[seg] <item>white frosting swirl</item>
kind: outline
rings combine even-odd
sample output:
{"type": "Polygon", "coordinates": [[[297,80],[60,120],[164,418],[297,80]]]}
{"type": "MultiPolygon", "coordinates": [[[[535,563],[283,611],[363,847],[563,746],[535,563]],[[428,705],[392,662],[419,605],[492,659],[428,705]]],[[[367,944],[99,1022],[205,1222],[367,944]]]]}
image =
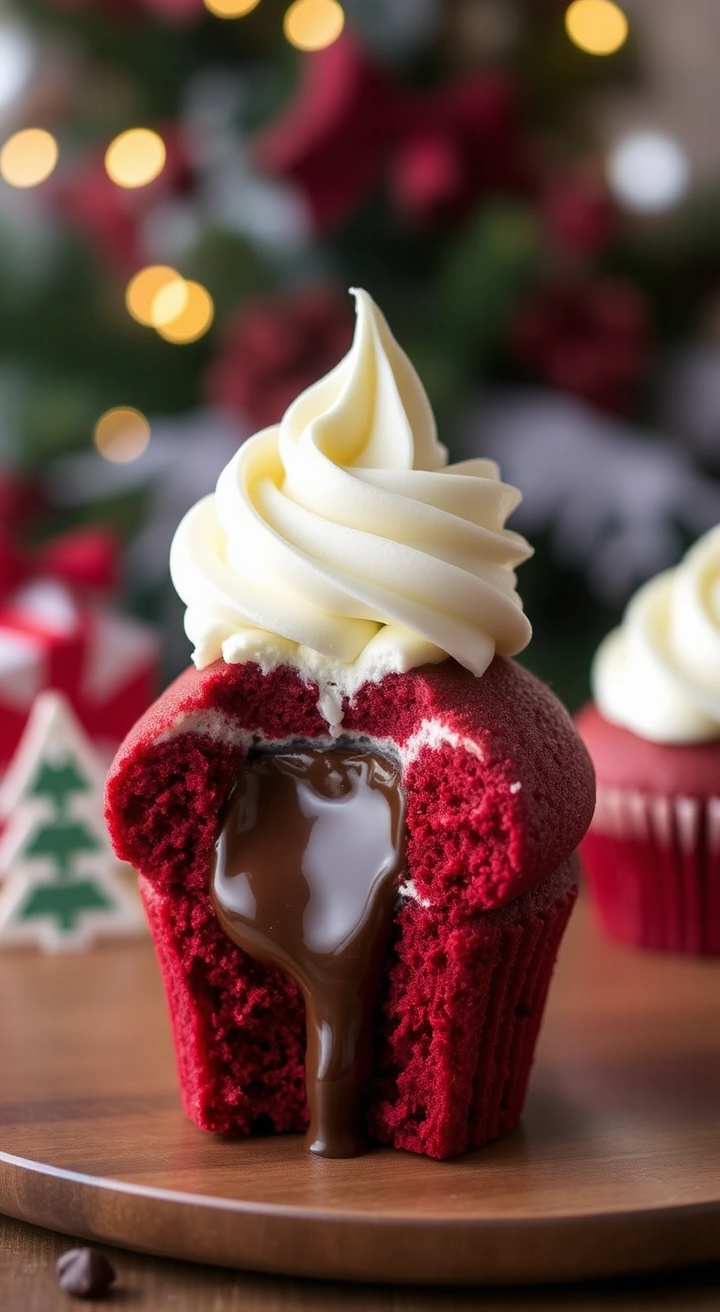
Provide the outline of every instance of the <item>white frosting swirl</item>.
{"type": "Polygon", "coordinates": [[[642,737],[659,742],[689,742],[720,738],[720,525],[701,537],[675,569],[662,573],[641,588],[629,604],[620,627],[608,635],[597,651],[592,672],[593,692],[597,706],[606,718],[630,729],[642,737]]]}
{"type": "Polygon", "coordinates": [[[172,544],[170,564],[174,585],[187,606],[186,631],[195,645],[194,659],[200,669],[222,656],[228,663],[256,659],[265,667],[289,662],[328,687],[351,693],[366,679],[451,656],[480,676],[497,652],[513,655],[529,642],[530,628],[515,589],[514,567],[532,552],[523,538],[503,526],[521,494],[501,482],[495,462],[475,459],[447,466],[447,452],[437,439],[433,414],[418,376],[368,294],[357,290],[357,323],[352,349],[332,372],[297,398],[279,424],[246,441],[222,473],[215,493],[199,502],[182,520],[172,544]]]}

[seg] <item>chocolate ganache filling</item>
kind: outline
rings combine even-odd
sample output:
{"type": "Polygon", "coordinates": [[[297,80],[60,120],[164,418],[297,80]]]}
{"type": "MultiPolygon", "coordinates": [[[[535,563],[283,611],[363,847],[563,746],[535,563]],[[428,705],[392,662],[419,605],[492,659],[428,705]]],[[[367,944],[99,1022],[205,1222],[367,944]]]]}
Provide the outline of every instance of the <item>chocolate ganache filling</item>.
{"type": "Polygon", "coordinates": [[[305,747],[285,752],[257,754],[248,758],[232,795],[225,824],[216,846],[210,891],[221,926],[235,944],[257,960],[282,968],[300,985],[306,1008],[306,1085],[311,1120],[306,1141],[312,1153],[328,1157],[353,1157],[365,1150],[362,1128],[363,1090],[372,1064],[372,1013],[393,918],[393,910],[405,861],[404,804],[399,768],[376,752],[349,749],[319,750],[305,747]]]}

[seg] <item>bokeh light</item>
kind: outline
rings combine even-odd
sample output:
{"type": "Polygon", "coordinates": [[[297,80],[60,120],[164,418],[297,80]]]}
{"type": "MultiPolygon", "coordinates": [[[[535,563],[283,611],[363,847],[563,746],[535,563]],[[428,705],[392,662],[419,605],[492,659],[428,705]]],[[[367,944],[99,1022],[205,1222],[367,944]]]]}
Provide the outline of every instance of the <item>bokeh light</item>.
{"type": "Polygon", "coordinates": [[[114,463],[129,463],[143,454],[149,444],[151,433],[150,425],[145,415],[131,407],[116,407],[107,411],[98,419],[93,432],[93,441],[98,451],[105,459],[114,463]]]}
{"type": "Polygon", "coordinates": [[[140,323],[146,326],[153,326],[153,304],[156,296],[165,286],[178,280],[180,276],[173,267],[162,265],[152,265],[140,270],[131,280],[126,288],[125,301],[129,314],[140,323]]]}
{"type": "Polygon", "coordinates": [[[150,129],[136,128],[124,132],[114,139],[106,151],[105,162],[106,171],[113,182],[124,188],[137,188],[148,184],[158,176],[165,165],[166,155],[165,145],[160,135],[150,129]]]}
{"type": "Polygon", "coordinates": [[[189,298],[189,283],[178,275],[173,279],[167,282],[160,288],[154,297],[151,305],[150,320],[153,327],[159,329],[176,321],[183,313],[187,307],[189,298]]]}
{"type": "Polygon", "coordinates": [[[690,165],[686,153],[676,140],[660,132],[646,130],[627,135],[611,150],[607,164],[608,183],[617,200],[628,209],[642,213],[660,212],[678,203],[688,190],[690,179],[690,165]]]}
{"type": "Polygon", "coordinates": [[[621,48],[627,39],[628,31],[628,21],[621,8],[610,0],[574,0],[567,10],[565,16],[565,25],[567,33],[573,43],[586,53],[601,56],[611,55],[621,48]]]}
{"type": "Polygon", "coordinates": [[[214,315],[214,305],[211,297],[207,290],[195,281],[185,281],[186,300],[183,310],[177,317],[163,324],[156,324],[158,333],[167,341],[177,344],[184,344],[192,342],[203,336],[211,325],[214,315]]]}
{"type": "Polygon", "coordinates": [[[259,4],[260,0],[204,0],[205,7],[214,15],[221,18],[230,19],[242,17],[251,12],[259,4]]]}
{"type": "Polygon", "coordinates": [[[345,17],[342,7],[336,0],[294,0],[285,14],[283,28],[285,36],[289,43],[303,51],[313,51],[325,48],[333,43],[340,35],[344,27],[345,17]]]}
{"type": "Polygon", "coordinates": [[[13,134],[4,144],[0,152],[0,173],[6,182],[15,187],[28,188],[38,185],[48,178],[55,168],[58,157],[58,147],[55,139],[47,130],[36,128],[28,128],[13,134]]]}

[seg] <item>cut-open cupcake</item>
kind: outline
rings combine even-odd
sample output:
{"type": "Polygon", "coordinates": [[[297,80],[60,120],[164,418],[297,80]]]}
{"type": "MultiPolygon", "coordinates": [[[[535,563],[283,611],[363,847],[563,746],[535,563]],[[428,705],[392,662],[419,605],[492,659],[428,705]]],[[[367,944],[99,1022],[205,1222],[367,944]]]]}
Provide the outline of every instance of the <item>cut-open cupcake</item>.
{"type": "Polygon", "coordinates": [[[593,813],[593,769],[570,720],[550,691],[510,659],[531,637],[516,589],[515,569],[531,548],[504,523],[520,498],[491,461],[476,459],[448,465],[421,382],[368,294],[357,291],[358,320],[352,350],[331,373],[292,402],[280,424],[249,438],[221,474],[216,490],[187,512],[174,537],[170,573],[183,600],[196,663],[145,716],[120,750],[108,780],[108,822],[118,854],[137,866],[169,1000],[185,1107],[200,1127],[227,1133],[304,1130],[313,1152],[341,1157],[361,1150],[365,1137],[441,1158],[481,1145],[513,1125],[520,1111],[556,950],[575,896],[574,851],[593,813]]]}
{"type": "MultiPolygon", "coordinates": [[[[306,1130],[309,1118],[305,1066],[307,980],[302,991],[288,970],[256,960],[234,942],[220,925],[213,890],[217,841],[227,823],[233,791],[258,759],[319,751],[343,759],[372,754],[389,763],[392,787],[401,792],[403,839],[399,862],[387,871],[389,920],[379,925],[380,965],[358,984],[369,989],[369,1060],[361,1064],[356,1103],[330,1114],[329,1137],[366,1132],[375,1139],[441,1159],[484,1144],[510,1128],[519,1117],[556,951],[576,894],[575,850],[593,813],[592,769],[567,715],[547,688],[514,662],[496,658],[480,680],[452,660],[390,676],[361,688],[345,711],[342,736],[332,738],[317,707],[318,691],[287,666],[265,674],[253,662],[188,671],[166,692],[126,740],[108,780],[108,820],[117,852],[141,870],[141,887],[160,961],[172,1019],[184,1106],[199,1127],[227,1133],[306,1130]]],[[[356,1058],[346,1013],[339,1005],[337,1024],[323,1011],[332,1039],[351,1065],[356,1058]]],[[[328,1103],[318,1046],[309,1079],[320,1115],[328,1103]]],[[[341,911],[344,907],[342,843],[335,851],[341,911]]],[[[344,860],[349,862],[363,838],[351,829],[344,860]]],[[[371,897],[355,913],[355,927],[366,923],[371,897]]]]}

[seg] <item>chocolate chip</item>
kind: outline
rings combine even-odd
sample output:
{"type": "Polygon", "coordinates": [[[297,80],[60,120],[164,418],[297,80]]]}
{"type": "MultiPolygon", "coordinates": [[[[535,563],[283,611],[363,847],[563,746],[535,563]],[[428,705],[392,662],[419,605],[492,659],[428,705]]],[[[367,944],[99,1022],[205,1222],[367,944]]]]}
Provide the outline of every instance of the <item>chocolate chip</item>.
{"type": "Polygon", "coordinates": [[[74,1248],[63,1253],[57,1261],[57,1270],[60,1288],[74,1296],[91,1298],[104,1294],[116,1278],[115,1270],[107,1259],[98,1251],[90,1248],[74,1248]]]}

